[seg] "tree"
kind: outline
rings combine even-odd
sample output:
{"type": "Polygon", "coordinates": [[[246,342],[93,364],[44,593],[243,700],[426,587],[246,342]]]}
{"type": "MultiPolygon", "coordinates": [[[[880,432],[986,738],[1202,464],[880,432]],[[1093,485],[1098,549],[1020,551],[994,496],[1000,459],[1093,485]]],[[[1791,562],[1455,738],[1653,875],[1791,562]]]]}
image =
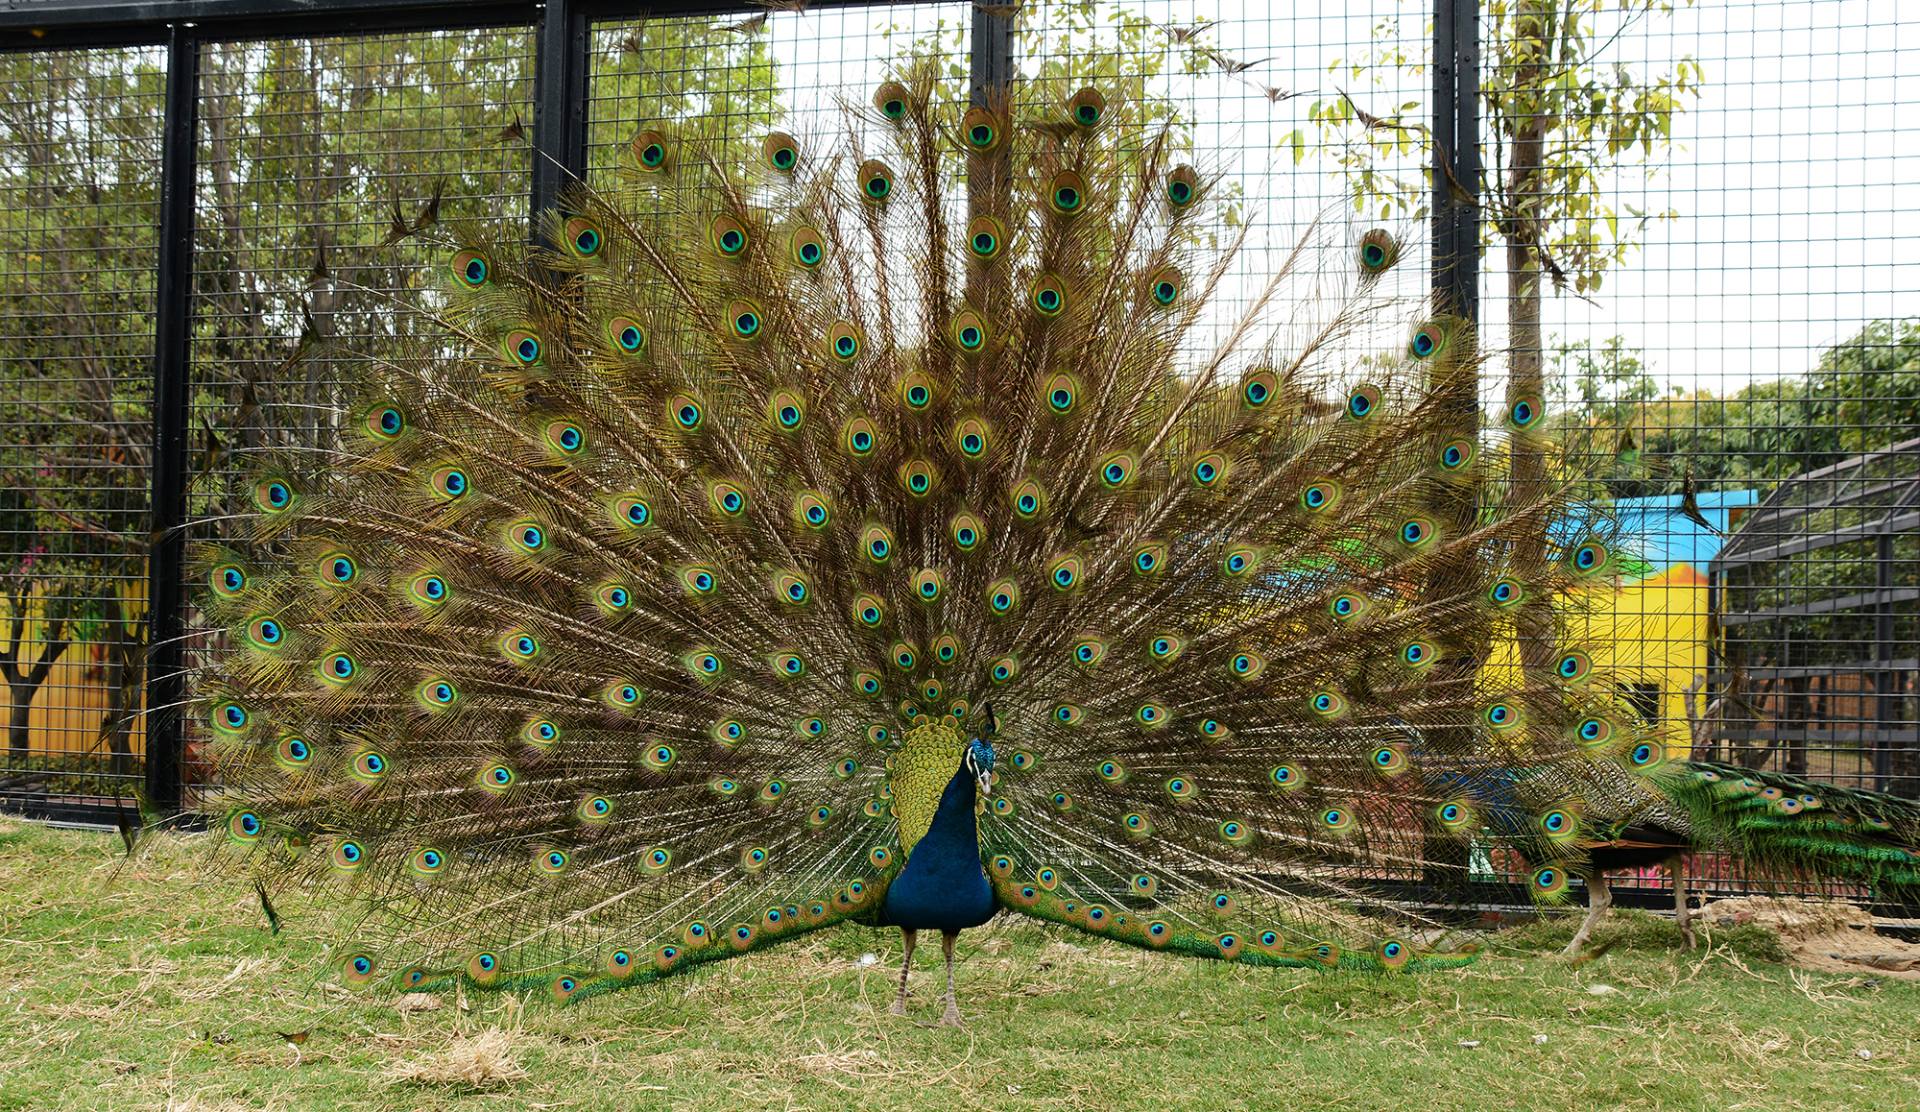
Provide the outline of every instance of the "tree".
{"type": "Polygon", "coordinates": [[[1855,335],[1823,351],[1815,366],[1803,375],[1754,382],[1725,397],[1703,389],[1658,396],[1641,354],[1617,335],[1596,346],[1559,343],[1550,358],[1551,379],[1560,385],[1551,431],[1576,470],[1586,464],[1599,497],[1638,497],[1680,493],[1685,486],[1770,489],[1787,478],[1914,437],[1920,428],[1920,319],[1871,321],[1855,335]]]}
{"type": "MultiPolygon", "coordinates": [[[[1673,118],[1698,91],[1705,75],[1697,61],[1682,57],[1664,72],[1642,73],[1604,56],[1621,34],[1642,19],[1673,12],[1671,0],[1487,0],[1483,5],[1483,67],[1479,90],[1485,122],[1481,155],[1487,174],[1475,199],[1482,215],[1483,241],[1503,246],[1508,295],[1507,388],[1503,413],[1525,400],[1538,407],[1544,400],[1542,310],[1545,285],[1581,296],[1600,290],[1606,271],[1624,260],[1654,215],[1613,197],[1613,181],[1631,170],[1652,177],[1672,140],[1673,118]]],[[[1357,210],[1424,216],[1428,186],[1410,167],[1410,147],[1432,143],[1425,128],[1381,121],[1344,92],[1314,103],[1309,113],[1347,179],[1357,210]]],[[[1346,74],[1363,89],[1383,87],[1392,70],[1426,73],[1430,59],[1397,43],[1398,20],[1389,18],[1376,27],[1375,44],[1355,59],[1334,59],[1329,72],[1346,74]]],[[[1518,442],[1509,460],[1513,494],[1524,501],[1547,491],[1551,466],[1542,446],[1518,442]]],[[[1551,617],[1544,601],[1520,613],[1523,666],[1531,673],[1547,666],[1553,655],[1551,617]]],[[[1416,119],[1417,101],[1399,106],[1401,119],[1416,119]]],[[[1306,157],[1303,137],[1291,139],[1297,158],[1306,157]]],[[[1471,193],[1477,183],[1452,183],[1471,193]]]]}

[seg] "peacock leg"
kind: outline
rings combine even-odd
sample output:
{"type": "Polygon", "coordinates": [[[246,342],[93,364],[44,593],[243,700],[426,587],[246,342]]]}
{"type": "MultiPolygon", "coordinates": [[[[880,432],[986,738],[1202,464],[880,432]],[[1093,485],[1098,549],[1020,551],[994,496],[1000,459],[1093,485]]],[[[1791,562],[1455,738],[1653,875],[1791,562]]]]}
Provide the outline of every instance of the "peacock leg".
{"type": "Polygon", "coordinates": [[[957,1027],[962,1026],[962,1019],[956,1003],[953,978],[953,951],[958,932],[943,932],[942,939],[946,967],[947,983],[944,1010],[940,1025],[957,1027]]]}
{"type": "Polygon", "coordinates": [[[912,929],[902,928],[904,954],[897,995],[889,1010],[890,1014],[902,1016],[907,1015],[907,987],[913,952],[916,944],[917,932],[912,929]]]}
{"type": "Polygon", "coordinates": [[[1611,905],[1611,890],[1603,874],[1596,871],[1588,883],[1588,913],[1563,952],[1563,956],[1572,957],[1577,955],[1611,905]]]}
{"type": "Polygon", "coordinates": [[[1684,858],[1675,858],[1669,867],[1675,894],[1676,924],[1689,950],[1697,948],[1697,940],[1692,928],[1692,913],[1684,877],[1684,858]]]}

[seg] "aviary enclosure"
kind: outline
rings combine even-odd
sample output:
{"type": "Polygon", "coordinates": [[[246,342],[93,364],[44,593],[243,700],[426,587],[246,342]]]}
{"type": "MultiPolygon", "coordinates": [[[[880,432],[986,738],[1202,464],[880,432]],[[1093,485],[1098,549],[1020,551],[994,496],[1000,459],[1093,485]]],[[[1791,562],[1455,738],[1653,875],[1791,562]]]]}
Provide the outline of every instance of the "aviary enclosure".
{"type": "MultiPolygon", "coordinates": [[[[1692,753],[1910,796],[1920,795],[1920,441],[1920,327],[1912,321],[1919,230],[1900,198],[1920,180],[1920,141],[1899,108],[1913,62],[1892,49],[1893,13],[1876,4],[1628,4],[1557,24],[1540,58],[1512,45],[1527,4],[1226,6],[1162,3],[808,5],[804,10],[619,4],[247,3],[39,3],[1,12],[0,321],[8,388],[0,403],[5,602],[0,668],[10,699],[0,806],[28,815],[103,825],[193,810],[205,781],[195,726],[170,713],[194,621],[181,572],[188,520],[218,513],[247,454],[336,436],[321,408],[341,400],[327,361],[289,359],[304,321],[321,337],[369,339],[388,327],[379,291],[403,287],[421,260],[410,245],[382,249],[385,228],[436,198],[449,216],[494,218],[550,206],[568,177],[604,175],[642,120],[687,116],[707,135],[750,144],[770,126],[819,131],[903,54],[932,59],[954,88],[988,91],[1016,72],[1059,84],[1094,79],[1163,104],[1192,160],[1218,169],[1256,243],[1231,279],[1244,285],[1322,211],[1351,207],[1404,223],[1438,300],[1477,320],[1488,361],[1478,389],[1483,407],[1544,386],[1568,477],[1621,516],[1634,559],[1585,613],[1638,711],[1692,753]],[[1538,92],[1540,66],[1558,67],[1552,93],[1538,92]]],[[[1709,857],[1691,862],[1708,887],[1737,891],[1741,877],[1709,857]]]]}

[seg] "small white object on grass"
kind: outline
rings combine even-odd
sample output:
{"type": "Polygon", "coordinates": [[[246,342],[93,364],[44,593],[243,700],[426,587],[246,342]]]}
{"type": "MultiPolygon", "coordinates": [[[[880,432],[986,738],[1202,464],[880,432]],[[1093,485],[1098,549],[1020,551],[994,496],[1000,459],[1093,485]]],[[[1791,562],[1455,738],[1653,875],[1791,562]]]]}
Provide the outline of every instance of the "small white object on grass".
{"type": "Polygon", "coordinates": [[[1602,996],[1614,994],[1618,991],[1614,986],[1602,983],[1597,983],[1589,986],[1586,990],[1588,994],[1596,996],[1602,996]]]}
{"type": "Polygon", "coordinates": [[[1861,1048],[1856,1051],[1856,1056],[1862,1060],[1871,1060],[1873,1057],[1873,1050],[1866,1048],[1861,1048]]]}
{"type": "Polygon", "coordinates": [[[1546,1045],[1549,1041],[1549,1036],[1543,1033],[1541,1034],[1536,1034],[1532,1036],[1532,1041],[1534,1045],[1546,1045]]]}
{"type": "Polygon", "coordinates": [[[1457,1044],[1464,1048],[1478,1048],[1482,1043],[1478,1040],[1462,1040],[1457,1044]]]}
{"type": "Polygon", "coordinates": [[[862,967],[871,966],[877,964],[879,959],[876,954],[869,952],[860,955],[855,964],[862,967]]]}

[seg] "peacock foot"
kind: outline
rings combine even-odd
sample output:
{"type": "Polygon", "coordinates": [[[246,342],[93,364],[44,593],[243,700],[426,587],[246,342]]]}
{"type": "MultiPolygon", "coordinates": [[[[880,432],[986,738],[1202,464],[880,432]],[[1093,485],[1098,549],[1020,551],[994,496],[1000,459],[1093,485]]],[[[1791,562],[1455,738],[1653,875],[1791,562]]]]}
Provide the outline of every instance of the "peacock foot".
{"type": "Polygon", "coordinates": [[[907,1016],[907,1011],[906,1000],[904,996],[897,996],[888,1010],[888,1014],[895,1016],[907,1016]]]}
{"type": "Polygon", "coordinates": [[[946,1004],[939,1026],[960,1028],[965,1026],[961,1014],[953,1000],[949,999],[946,1004]]]}

